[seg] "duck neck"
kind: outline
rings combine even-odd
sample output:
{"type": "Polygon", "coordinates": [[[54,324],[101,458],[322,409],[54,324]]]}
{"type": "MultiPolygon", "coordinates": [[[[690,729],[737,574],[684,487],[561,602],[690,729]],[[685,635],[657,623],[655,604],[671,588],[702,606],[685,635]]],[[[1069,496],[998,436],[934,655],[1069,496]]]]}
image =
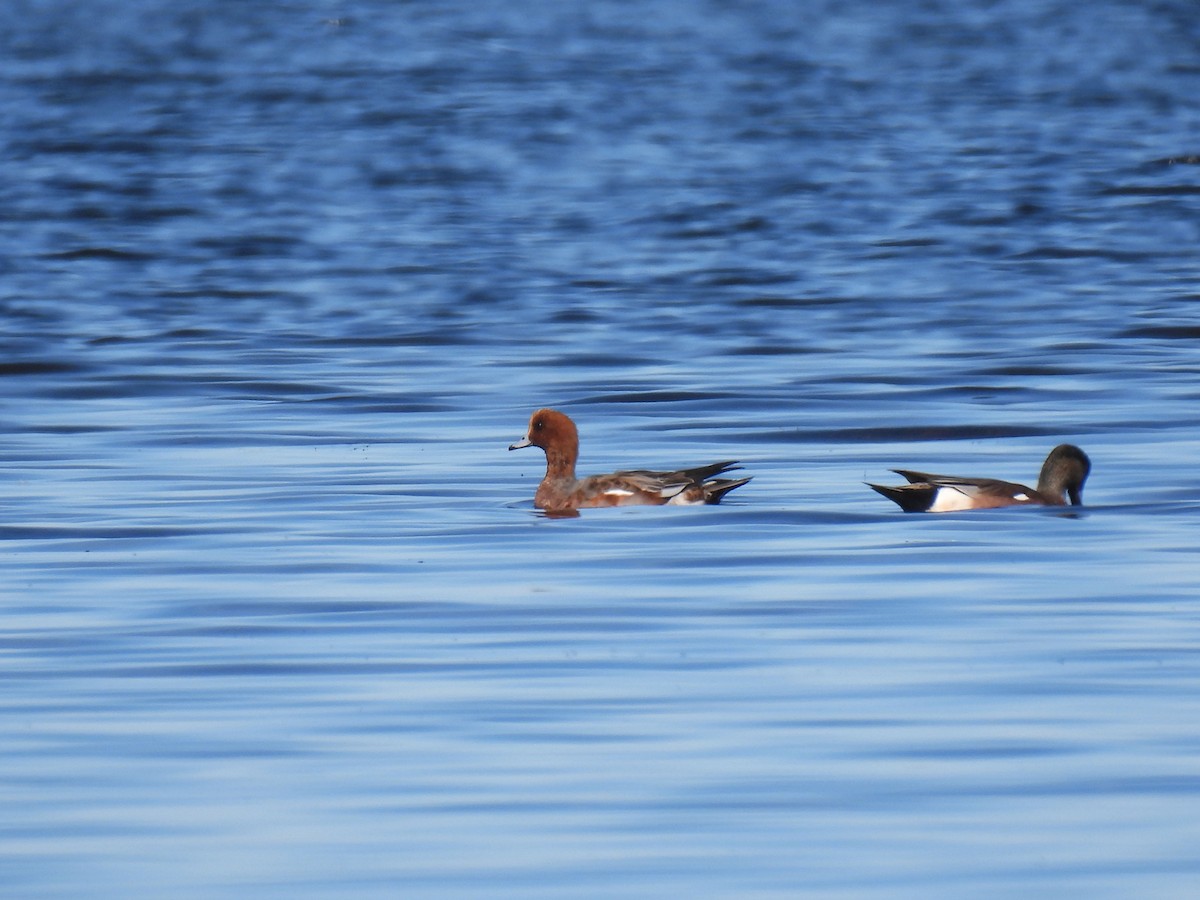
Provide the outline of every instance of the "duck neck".
{"type": "Polygon", "coordinates": [[[1048,462],[1040,473],[1037,487],[1038,493],[1062,505],[1076,502],[1077,491],[1071,483],[1071,477],[1059,467],[1053,466],[1048,462]]]}
{"type": "Polygon", "coordinates": [[[577,457],[578,445],[577,440],[564,447],[557,447],[546,450],[547,470],[546,479],[564,479],[575,480],[575,461],[577,457]]]}

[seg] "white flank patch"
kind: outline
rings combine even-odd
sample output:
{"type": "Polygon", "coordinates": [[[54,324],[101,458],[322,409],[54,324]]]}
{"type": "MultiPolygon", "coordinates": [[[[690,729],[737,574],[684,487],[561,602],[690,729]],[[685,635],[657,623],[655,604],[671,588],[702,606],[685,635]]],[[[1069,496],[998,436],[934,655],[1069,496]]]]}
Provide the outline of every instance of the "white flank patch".
{"type": "Polygon", "coordinates": [[[1024,502],[1030,499],[1028,495],[1022,492],[1013,495],[1013,500],[1024,502]]]}
{"type": "Polygon", "coordinates": [[[633,496],[633,492],[626,489],[615,488],[604,491],[605,496],[616,496],[620,497],[633,496]]]}
{"type": "Polygon", "coordinates": [[[973,497],[949,486],[939,486],[933,503],[929,508],[928,512],[947,512],[967,510],[973,508],[973,497]]]}

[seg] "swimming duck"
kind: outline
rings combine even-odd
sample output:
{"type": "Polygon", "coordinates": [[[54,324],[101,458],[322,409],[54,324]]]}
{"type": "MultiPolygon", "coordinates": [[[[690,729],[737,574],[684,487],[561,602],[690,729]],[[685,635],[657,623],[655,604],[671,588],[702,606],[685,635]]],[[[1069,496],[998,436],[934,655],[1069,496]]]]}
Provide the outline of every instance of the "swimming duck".
{"type": "Polygon", "coordinates": [[[869,487],[900,505],[905,512],[943,512],[993,508],[1020,505],[1062,506],[1082,504],[1082,489],[1090,471],[1090,460],[1079,447],[1063,443],[1052,450],[1043,464],[1035,490],[1022,485],[998,480],[939,475],[907,470],[891,470],[907,479],[910,484],[898,486],[884,486],[867,483],[869,487]]]}
{"type": "Polygon", "coordinates": [[[577,478],[575,472],[579,444],[578,431],[573,421],[563,412],[551,409],[539,409],[532,414],[525,437],[509,446],[509,451],[535,445],[545,450],[547,465],[546,474],[536,490],[534,501],[535,507],[554,512],[569,512],[582,508],[639,505],[666,505],[716,504],[727,493],[748,482],[751,478],[716,478],[723,474],[740,468],[735,460],[673,471],[632,470],[577,478]]]}

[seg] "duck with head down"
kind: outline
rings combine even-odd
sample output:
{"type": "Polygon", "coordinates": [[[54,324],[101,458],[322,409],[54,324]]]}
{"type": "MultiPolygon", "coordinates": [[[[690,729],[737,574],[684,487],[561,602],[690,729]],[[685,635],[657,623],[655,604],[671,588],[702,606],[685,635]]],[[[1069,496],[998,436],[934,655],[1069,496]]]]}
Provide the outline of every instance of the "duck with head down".
{"type": "Polygon", "coordinates": [[[533,446],[542,447],[546,456],[546,473],[535,493],[534,505],[549,512],[569,512],[582,508],[639,505],[657,505],[716,504],[727,493],[748,482],[750,478],[721,478],[715,477],[739,468],[734,460],[674,471],[633,470],[577,478],[575,472],[579,443],[577,427],[565,413],[551,409],[539,409],[532,414],[525,437],[509,446],[510,450],[533,446]]]}
{"type": "Polygon", "coordinates": [[[1079,447],[1063,444],[1054,448],[1047,457],[1040,472],[1036,490],[1022,485],[999,480],[938,475],[908,470],[892,470],[907,479],[908,484],[897,486],[867,485],[896,503],[906,512],[947,512],[1024,505],[1061,506],[1082,504],[1082,490],[1091,469],[1090,459],[1079,447]]]}

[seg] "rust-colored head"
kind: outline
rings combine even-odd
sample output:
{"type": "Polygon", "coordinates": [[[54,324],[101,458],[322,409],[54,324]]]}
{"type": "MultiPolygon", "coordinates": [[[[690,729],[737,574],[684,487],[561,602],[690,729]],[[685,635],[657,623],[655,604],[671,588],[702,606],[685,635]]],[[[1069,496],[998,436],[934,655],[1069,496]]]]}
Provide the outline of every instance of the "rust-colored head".
{"type": "Polygon", "coordinates": [[[510,450],[536,445],[546,451],[548,474],[574,476],[574,468],[578,453],[578,434],[575,424],[566,414],[556,410],[543,408],[532,413],[525,438],[509,446],[510,450]]]}

